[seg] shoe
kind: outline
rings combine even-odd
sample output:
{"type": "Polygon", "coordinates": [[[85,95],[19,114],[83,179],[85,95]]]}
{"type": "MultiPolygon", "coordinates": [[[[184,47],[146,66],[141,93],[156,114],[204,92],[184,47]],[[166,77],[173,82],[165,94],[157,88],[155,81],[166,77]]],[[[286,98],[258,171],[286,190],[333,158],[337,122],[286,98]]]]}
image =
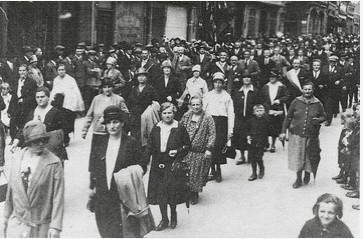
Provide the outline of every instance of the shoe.
{"type": "Polygon", "coordinates": [[[301,178],[300,180],[297,179],[293,185],[293,188],[297,189],[298,188],[301,186],[302,186],[301,178]]]}
{"type": "Polygon", "coordinates": [[[308,184],[310,181],[310,173],[306,172],[305,171],[304,179],[303,180],[304,184],[308,184]]]}
{"type": "Polygon", "coordinates": [[[198,192],[193,192],[191,198],[191,203],[192,205],[196,205],[198,202],[198,192]]]}
{"type": "Polygon", "coordinates": [[[339,184],[346,184],[348,180],[346,179],[348,178],[345,177],[338,179],[335,181],[339,184]]]}
{"type": "Polygon", "coordinates": [[[341,170],[337,176],[331,178],[334,180],[335,180],[339,179],[343,177],[343,170],[341,170]]]}
{"type": "Polygon", "coordinates": [[[164,221],[162,220],[156,228],[155,230],[157,231],[161,231],[167,228],[168,228],[169,221],[164,221]]]}
{"type": "Polygon", "coordinates": [[[236,165],[239,165],[247,163],[246,162],[246,160],[244,156],[241,157],[241,158],[236,161],[236,165]]]}
{"type": "Polygon", "coordinates": [[[354,187],[348,184],[344,184],[346,185],[341,185],[341,189],[342,187],[343,189],[351,191],[354,190],[354,187]]]}
{"type": "Polygon", "coordinates": [[[347,197],[352,198],[359,198],[359,192],[358,191],[354,191],[352,192],[348,192],[346,195],[347,197]]]}
{"type": "Polygon", "coordinates": [[[352,205],[352,208],[356,210],[360,210],[360,205],[352,205]]]}
{"type": "Polygon", "coordinates": [[[248,179],[248,181],[253,181],[257,179],[257,175],[255,172],[253,173],[252,174],[248,179]]]}
{"type": "Polygon", "coordinates": [[[212,174],[211,173],[208,177],[208,181],[212,181],[216,179],[216,175],[212,174]]]}
{"type": "Polygon", "coordinates": [[[265,169],[263,168],[261,169],[260,170],[260,171],[258,175],[258,178],[261,179],[263,178],[265,173],[265,169]]]}
{"type": "Polygon", "coordinates": [[[325,125],[326,126],[330,126],[332,124],[330,122],[326,122],[325,125]]]}
{"type": "Polygon", "coordinates": [[[215,180],[216,180],[217,183],[219,183],[223,180],[222,179],[221,175],[217,175],[215,180]]]}
{"type": "Polygon", "coordinates": [[[274,153],[275,151],[275,146],[272,146],[270,150],[271,153],[274,153]]]}
{"type": "Polygon", "coordinates": [[[172,215],[171,218],[170,227],[171,229],[175,229],[177,225],[177,215],[175,211],[175,215],[172,215]]]}

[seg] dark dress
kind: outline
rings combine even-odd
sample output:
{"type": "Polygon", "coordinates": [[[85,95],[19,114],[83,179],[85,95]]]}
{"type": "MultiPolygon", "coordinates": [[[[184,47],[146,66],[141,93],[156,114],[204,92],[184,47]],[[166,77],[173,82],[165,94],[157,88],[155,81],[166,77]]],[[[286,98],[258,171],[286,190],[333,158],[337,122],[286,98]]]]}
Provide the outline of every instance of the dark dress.
{"type": "MultiPolygon", "coordinates": [[[[106,151],[108,146],[109,134],[100,136],[99,142],[95,146],[96,150],[92,151],[92,154],[90,158],[90,189],[96,188],[95,201],[95,215],[97,224],[101,237],[112,238],[118,238],[123,237],[122,228],[122,224],[120,204],[120,200],[119,195],[114,177],[112,179],[110,189],[108,189],[106,171],[106,151]]],[[[147,166],[147,161],[142,160],[140,146],[134,138],[122,133],[121,142],[113,173],[119,172],[120,170],[129,166],[139,164],[146,172],[147,166]]],[[[138,222],[135,218],[135,223],[138,222]]]]}
{"type": "Polygon", "coordinates": [[[189,135],[185,127],[178,123],[177,127],[172,128],[167,143],[166,152],[161,152],[160,147],[161,144],[160,139],[161,129],[159,124],[155,125],[149,136],[146,154],[146,158],[149,159],[152,155],[152,160],[148,188],[148,198],[149,204],[155,205],[178,204],[185,203],[188,199],[189,188],[187,186],[188,178],[180,177],[174,174],[171,170],[172,163],[175,161],[181,161],[187,155],[191,145],[189,135]],[[178,150],[176,155],[173,159],[168,154],[170,150],[178,150]],[[164,168],[160,167],[161,163],[166,166],[164,168]]]}
{"type": "Polygon", "coordinates": [[[300,235],[299,233],[299,238],[353,238],[353,236],[350,230],[342,221],[337,218],[325,229],[323,227],[318,217],[317,216],[307,221],[301,230],[300,235]]]}

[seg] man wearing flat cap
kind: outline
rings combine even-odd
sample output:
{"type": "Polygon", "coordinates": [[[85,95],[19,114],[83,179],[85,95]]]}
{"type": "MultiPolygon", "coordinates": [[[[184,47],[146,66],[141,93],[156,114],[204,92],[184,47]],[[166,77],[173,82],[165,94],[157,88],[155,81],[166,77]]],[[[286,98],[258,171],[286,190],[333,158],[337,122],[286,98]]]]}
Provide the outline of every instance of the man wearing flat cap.
{"type": "Polygon", "coordinates": [[[92,49],[88,51],[88,53],[89,57],[87,61],[84,62],[84,65],[86,73],[85,77],[87,89],[84,90],[84,100],[86,111],[89,107],[94,96],[97,95],[100,86],[102,82],[101,81],[102,71],[96,61],[96,54],[97,54],[95,50],[92,49]]]}
{"type": "Polygon", "coordinates": [[[194,54],[192,58],[193,65],[197,65],[197,64],[201,66],[201,76],[203,79],[207,79],[208,76],[209,78],[209,72],[208,72],[212,62],[210,54],[206,51],[208,47],[206,44],[207,43],[202,43],[197,46],[197,53],[194,54]]]}
{"type": "Polygon", "coordinates": [[[341,67],[337,65],[338,57],[334,55],[329,57],[329,65],[323,66],[322,71],[324,74],[328,75],[328,79],[326,90],[325,106],[325,110],[327,114],[327,119],[326,126],[330,126],[332,122],[333,115],[339,114],[339,102],[341,98],[341,93],[343,85],[343,81],[344,71],[341,67]]]}
{"type": "Polygon", "coordinates": [[[60,233],[62,229],[64,209],[64,175],[61,160],[48,150],[45,146],[49,139],[49,135],[44,124],[37,121],[30,121],[24,126],[23,133],[25,141],[25,147],[21,150],[14,153],[11,162],[10,172],[6,201],[4,207],[4,227],[5,237],[29,238],[32,237],[44,238],[49,237],[60,237],[60,233]]]}

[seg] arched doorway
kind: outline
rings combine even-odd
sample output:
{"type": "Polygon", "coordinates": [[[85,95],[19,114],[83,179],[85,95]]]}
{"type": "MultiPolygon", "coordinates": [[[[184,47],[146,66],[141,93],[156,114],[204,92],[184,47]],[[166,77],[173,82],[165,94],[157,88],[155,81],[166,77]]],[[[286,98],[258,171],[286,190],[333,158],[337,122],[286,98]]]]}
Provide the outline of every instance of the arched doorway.
{"type": "Polygon", "coordinates": [[[310,12],[310,14],[309,29],[308,33],[315,34],[318,32],[318,22],[319,24],[318,14],[316,9],[312,9],[310,12]]]}
{"type": "Polygon", "coordinates": [[[325,34],[325,22],[324,24],[325,18],[325,14],[321,11],[319,14],[319,28],[318,33],[323,34],[325,34]]]}

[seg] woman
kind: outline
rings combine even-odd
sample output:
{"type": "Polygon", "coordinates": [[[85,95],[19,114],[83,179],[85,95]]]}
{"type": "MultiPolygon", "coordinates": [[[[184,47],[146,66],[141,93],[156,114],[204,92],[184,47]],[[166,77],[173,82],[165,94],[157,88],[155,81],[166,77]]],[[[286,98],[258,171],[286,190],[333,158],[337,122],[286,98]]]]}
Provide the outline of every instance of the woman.
{"type": "MultiPolygon", "coordinates": [[[[252,78],[249,70],[244,70],[242,76],[242,80],[243,84],[241,88],[233,94],[232,99],[233,99],[235,114],[235,121],[232,141],[234,148],[240,150],[241,154],[240,159],[235,163],[238,165],[246,163],[245,153],[248,149],[247,138],[247,131],[246,129],[248,121],[253,117],[253,108],[255,105],[260,103],[259,97],[259,93],[256,87],[252,83],[252,78]]],[[[249,162],[249,160],[246,161],[249,162]]]]}
{"type": "Polygon", "coordinates": [[[213,90],[205,94],[203,102],[204,102],[204,107],[205,113],[212,116],[215,124],[216,132],[216,139],[213,151],[213,155],[211,165],[211,180],[215,179],[218,184],[222,180],[220,164],[226,164],[226,157],[222,153],[222,151],[227,142],[230,144],[230,140],[233,134],[234,122],[234,109],[233,102],[231,96],[223,89],[224,81],[225,77],[223,73],[218,72],[213,75],[213,90]]]}
{"type": "Polygon", "coordinates": [[[191,195],[191,204],[197,204],[199,195],[198,194],[206,184],[214,145],[215,141],[215,125],[212,117],[203,111],[203,103],[201,97],[193,96],[190,101],[190,106],[191,110],[184,114],[181,120],[181,124],[187,129],[191,141],[192,147],[185,160],[189,164],[191,169],[189,178],[191,195]]]}
{"type": "Polygon", "coordinates": [[[41,238],[50,237],[59,237],[62,230],[62,225],[64,210],[64,177],[62,165],[60,159],[45,148],[45,145],[49,139],[49,135],[44,124],[37,121],[30,121],[24,126],[23,133],[25,140],[25,147],[14,154],[12,159],[7,194],[4,210],[4,232],[6,237],[37,237],[41,238]]]}
{"type": "Polygon", "coordinates": [[[144,68],[140,68],[135,72],[135,76],[137,79],[138,85],[133,87],[130,94],[127,102],[130,112],[130,126],[131,136],[135,137],[141,143],[141,116],[148,106],[152,104],[153,102],[158,100],[158,95],[154,87],[147,83],[147,78],[148,72],[144,68]]]}
{"type": "Polygon", "coordinates": [[[143,161],[139,145],[135,139],[122,132],[122,129],[127,115],[117,106],[113,105],[107,107],[104,111],[104,123],[106,126],[107,134],[100,137],[98,143],[94,145],[95,149],[92,151],[90,173],[90,196],[94,201],[95,216],[99,232],[102,237],[120,238],[126,236],[125,230],[130,230],[133,232],[132,237],[143,237],[138,232],[140,229],[140,221],[135,217],[131,217],[131,228],[125,228],[125,222],[122,221],[121,202],[114,176],[114,174],[131,165],[140,165],[145,172],[147,168],[147,162],[143,161]]]}
{"type": "Polygon", "coordinates": [[[30,63],[28,67],[28,77],[35,81],[38,87],[40,87],[44,85],[44,81],[43,76],[40,70],[37,65],[38,65],[38,61],[36,56],[34,55],[33,55],[30,60],[30,63]]]}
{"type": "Polygon", "coordinates": [[[293,184],[293,188],[299,188],[302,184],[302,171],[305,171],[304,180],[304,184],[308,184],[310,180],[310,175],[313,171],[311,164],[320,160],[320,150],[319,136],[320,124],[326,120],[326,114],[323,106],[319,100],[313,95],[314,89],[313,83],[307,82],[302,87],[303,95],[295,98],[291,105],[285,118],[280,136],[280,140],[285,140],[287,128],[289,131],[288,163],[288,169],[296,172],[297,176],[295,183],[293,184]]]}
{"type": "Polygon", "coordinates": [[[159,205],[162,218],[162,220],[156,228],[157,232],[163,230],[169,226],[169,222],[167,210],[167,205],[169,204],[171,212],[170,228],[174,229],[177,224],[177,214],[176,210],[177,204],[185,203],[188,199],[188,194],[189,190],[187,186],[188,179],[186,175],[179,175],[177,171],[172,171],[172,165],[175,165],[183,160],[183,158],[187,155],[191,145],[187,130],[177,121],[173,119],[176,111],[176,106],[169,102],[166,102],[161,105],[161,121],[154,126],[149,136],[146,154],[146,158],[148,159],[152,156],[148,189],[148,200],[151,205],[159,205]]]}
{"type": "Polygon", "coordinates": [[[279,135],[281,130],[284,119],[284,104],[288,97],[287,95],[286,86],[281,83],[277,78],[278,77],[277,72],[271,71],[269,77],[269,83],[263,86],[260,92],[262,102],[267,114],[269,115],[269,120],[271,124],[271,130],[270,135],[272,139],[270,146],[270,152],[273,153],[275,152],[275,145],[276,139],[279,135]]]}
{"type": "Polygon", "coordinates": [[[81,112],[85,110],[83,100],[75,79],[70,76],[66,74],[65,65],[61,62],[57,67],[58,76],[54,79],[53,84],[53,88],[51,92],[50,98],[52,102],[52,105],[58,108],[64,112],[64,116],[67,122],[66,126],[64,130],[64,141],[65,145],[68,145],[70,140],[69,133],[74,132],[74,124],[76,117],[76,112],[81,112]]]}
{"type": "Polygon", "coordinates": [[[125,85],[125,81],[120,71],[116,69],[117,61],[116,59],[112,57],[108,57],[106,62],[106,66],[107,68],[104,73],[103,77],[103,81],[111,81],[114,85],[114,93],[118,95],[121,95],[121,90],[125,85]]]}
{"type": "Polygon", "coordinates": [[[354,238],[350,230],[346,224],[339,219],[343,216],[343,201],[334,195],[326,193],[318,197],[317,201],[313,208],[313,214],[316,216],[312,219],[308,220],[300,231],[299,238],[354,238]]]}

